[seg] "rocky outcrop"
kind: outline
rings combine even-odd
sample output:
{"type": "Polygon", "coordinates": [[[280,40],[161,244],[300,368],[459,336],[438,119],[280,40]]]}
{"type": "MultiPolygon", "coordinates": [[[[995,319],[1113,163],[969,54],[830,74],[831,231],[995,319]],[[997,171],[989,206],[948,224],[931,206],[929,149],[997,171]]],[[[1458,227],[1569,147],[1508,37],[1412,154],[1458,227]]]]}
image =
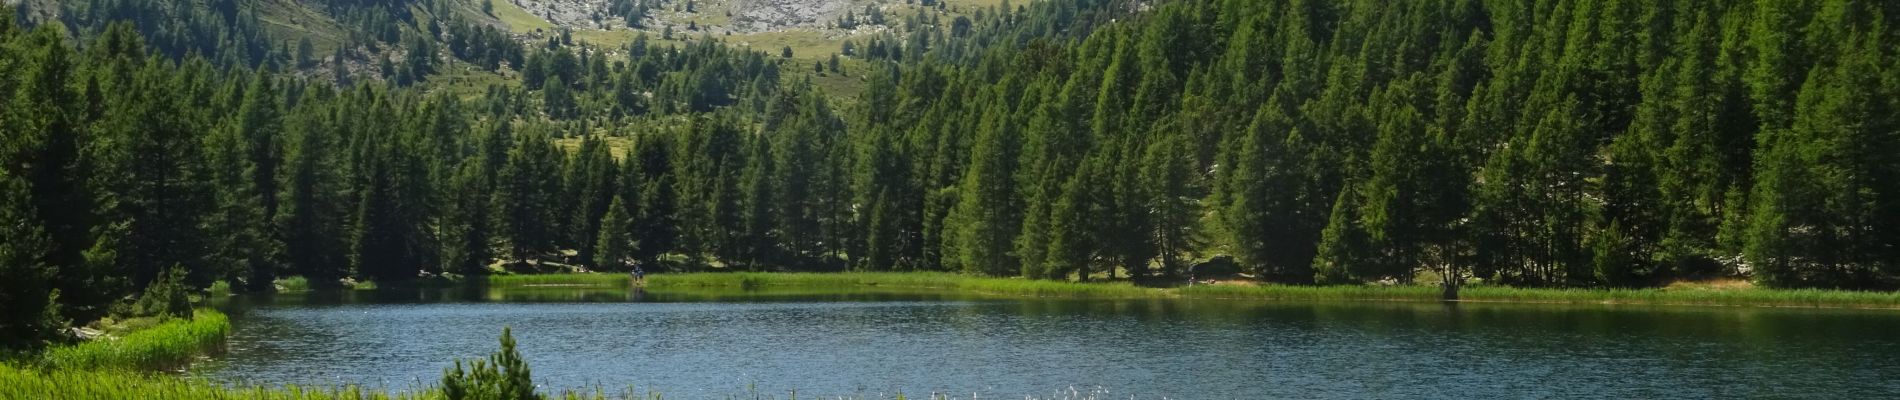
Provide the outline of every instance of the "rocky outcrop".
{"type": "Polygon", "coordinates": [[[851,4],[848,0],[732,0],[732,28],[739,31],[757,32],[775,30],[790,27],[802,27],[823,25],[830,22],[838,16],[844,14],[851,4]]]}
{"type": "Polygon", "coordinates": [[[557,26],[575,29],[598,29],[602,28],[601,24],[596,24],[594,18],[599,15],[604,22],[619,25],[623,25],[618,18],[606,15],[607,9],[610,4],[609,0],[508,0],[525,10],[557,26]]]}

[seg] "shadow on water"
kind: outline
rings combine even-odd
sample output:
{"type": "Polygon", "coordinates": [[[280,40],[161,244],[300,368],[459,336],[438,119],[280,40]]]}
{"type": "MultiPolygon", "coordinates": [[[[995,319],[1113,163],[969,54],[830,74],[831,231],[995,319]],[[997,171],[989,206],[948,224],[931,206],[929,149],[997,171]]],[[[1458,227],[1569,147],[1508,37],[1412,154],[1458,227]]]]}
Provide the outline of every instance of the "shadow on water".
{"type": "Polygon", "coordinates": [[[1611,335],[1643,334],[1694,337],[1730,337],[1775,340],[1825,339],[1835,335],[1851,337],[1866,333],[1900,332],[1900,312],[1872,310],[1621,305],[1588,305],[1342,301],[1295,301],[1203,299],[1111,299],[1023,298],[891,288],[779,288],[759,289],[727,287],[651,290],[640,288],[587,286],[532,286],[490,287],[483,285],[463,285],[454,287],[324,291],[234,296],[214,301],[214,305],[237,316],[259,307],[479,303],[755,303],[985,302],[1019,316],[1055,318],[1082,316],[1126,318],[1136,322],[1183,321],[1211,324],[1251,324],[1262,320],[1317,329],[1332,326],[1351,326],[1370,331],[1416,329],[1452,332],[1483,332],[1508,329],[1524,332],[1611,335]]]}

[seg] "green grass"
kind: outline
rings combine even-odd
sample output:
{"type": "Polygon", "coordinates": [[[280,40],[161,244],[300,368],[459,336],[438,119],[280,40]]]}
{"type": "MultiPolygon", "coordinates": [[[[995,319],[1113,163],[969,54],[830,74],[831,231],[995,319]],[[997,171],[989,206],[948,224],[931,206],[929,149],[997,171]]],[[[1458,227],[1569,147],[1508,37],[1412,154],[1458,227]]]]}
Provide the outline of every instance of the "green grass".
{"type": "Polygon", "coordinates": [[[779,57],[784,47],[792,47],[794,54],[795,66],[809,70],[813,61],[827,61],[832,54],[841,53],[843,41],[850,39],[862,44],[868,36],[852,36],[826,31],[811,29],[789,29],[785,30],[738,34],[723,38],[728,44],[763,52],[773,57],[779,57]]]}
{"type": "MultiPolygon", "coordinates": [[[[1145,288],[1122,282],[1090,283],[978,277],[941,273],[699,273],[650,275],[647,286],[654,288],[735,287],[754,289],[777,287],[878,287],[960,291],[1009,296],[1115,298],[1195,298],[1218,299],[1430,302],[1440,300],[1441,292],[1438,287],[1421,285],[1383,286],[1204,285],[1178,288],[1145,288]]],[[[1460,302],[1478,302],[1732,306],[1864,308],[1900,308],[1900,293],[1804,289],[1794,290],[1767,289],[1555,289],[1477,286],[1462,288],[1460,302]]]]}
{"type": "MultiPolygon", "coordinates": [[[[658,290],[738,289],[866,289],[877,288],[958,292],[985,295],[1020,297],[1135,298],[1177,298],[1275,300],[1439,302],[1442,291],[1436,286],[1414,285],[1301,286],[1295,285],[1206,285],[1172,288],[1140,287],[1125,281],[1081,282],[979,277],[947,273],[925,272],[897,273],[854,272],[848,273],[722,273],[648,274],[646,288],[658,290]]],[[[1681,285],[1664,288],[1630,289],[1562,289],[1471,286],[1460,289],[1460,302],[1730,306],[1857,308],[1900,308],[1900,292],[1875,292],[1805,289],[1729,288],[1681,285]]],[[[623,288],[630,285],[631,276],[620,273],[597,273],[589,274],[535,274],[465,277],[464,282],[498,288],[546,287],[580,287],[623,288]]],[[[360,282],[355,289],[366,290],[376,287],[370,282],[360,282]]]]}
{"type": "MultiPolygon", "coordinates": [[[[307,278],[300,276],[290,276],[279,278],[273,281],[278,293],[297,293],[338,288],[360,290],[374,290],[379,287],[376,282],[364,280],[348,282],[339,287],[335,284],[327,285],[322,288],[314,287],[307,278]]],[[[411,286],[435,284],[433,282],[420,281],[408,283],[411,286]]]]}
{"type": "Polygon", "coordinates": [[[544,35],[552,33],[557,27],[553,24],[514,4],[510,1],[502,0],[495,0],[494,5],[494,16],[516,33],[526,33],[533,32],[538,29],[542,30],[544,35]]]}
{"type": "Polygon", "coordinates": [[[169,370],[185,365],[199,355],[220,350],[223,346],[231,328],[229,317],[212,309],[197,309],[192,320],[174,319],[143,329],[136,330],[117,338],[102,338],[73,345],[50,348],[41,355],[40,363],[49,368],[60,370],[87,370],[104,369],[127,370],[169,370]]]}
{"type": "Polygon", "coordinates": [[[1468,288],[1460,294],[1464,301],[1586,304],[1590,303],[1613,304],[1653,304],[1676,305],[1854,308],[1900,308],[1900,292],[1872,292],[1812,289],[1743,289],[1709,290],[1644,289],[1532,289],[1501,287],[1468,288]]]}
{"type": "Polygon", "coordinates": [[[491,85],[512,86],[519,86],[518,79],[505,73],[481,70],[473,64],[457,60],[450,64],[446,64],[439,68],[436,74],[430,76],[421,84],[430,94],[445,93],[467,101],[472,101],[483,98],[491,85]]]}
{"type": "Polygon", "coordinates": [[[273,282],[279,292],[301,292],[311,290],[308,280],[301,276],[291,276],[277,279],[273,282]]]}
{"type": "Polygon", "coordinates": [[[617,273],[600,273],[596,274],[536,274],[514,275],[494,275],[483,277],[471,277],[470,281],[478,281],[491,287],[553,286],[586,286],[609,287],[625,287],[630,284],[631,276],[617,273]]]}
{"type": "MultiPolygon", "coordinates": [[[[53,399],[226,400],[427,400],[447,399],[436,387],[412,388],[391,393],[380,389],[368,389],[355,385],[335,387],[290,386],[276,387],[251,386],[228,387],[200,378],[161,375],[155,376],[129,371],[47,370],[0,364],[0,399],[53,399]]],[[[562,400],[660,400],[665,398],[662,393],[628,387],[609,395],[604,389],[556,392],[544,398],[562,400]]],[[[799,398],[785,393],[764,393],[755,388],[747,388],[724,398],[741,399],[799,398]]],[[[898,394],[891,397],[835,397],[841,400],[855,400],[868,398],[906,400],[906,396],[898,394]]],[[[917,399],[951,399],[946,394],[917,399]]]]}
{"type": "Polygon", "coordinates": [[[662,274],[649,276],[647,286],[654,288],[734,287],[753,289],[773,287],[875,287],[950,290],[1009,296],[1038,296],[1105,297],[1116,298],[1169,297],[1167,290],[1138,287],[1125,282],[1083,283],[1006,278],[986,278],[942,273],[699,273],[695,274],[662,274]]]}
{"type": "MultiPolygon", "coordinates": [[[[607,145],[611,154],[612,154],[618,159],[624,159],[625,155],[631,151],[633,144],[633,139],[626,137],[598,136],[597,138],[607,145]]],[[[556,139],[555,142],[557,147],[568,153],[576,153],[585,140],[579,137],[566,138],[556,139]]],[[[595,135],[601,132],[594,132],[595,135]]]]}
{"type": "Polygon", "coordinates": [[[205,399],[321,400],[336,399],[428,399],[441,397],[433,393],[414,394],[402,393],[391,395],[377,391],[368,391],[352,386],[337,388],[310,388],[291,386],[280,388],[228,388],[200,379],[169,376],[150,376],[135,371],[101,370],[34,369],[0,364],[0,399],[105,399],[190,400],[205,399]]]}

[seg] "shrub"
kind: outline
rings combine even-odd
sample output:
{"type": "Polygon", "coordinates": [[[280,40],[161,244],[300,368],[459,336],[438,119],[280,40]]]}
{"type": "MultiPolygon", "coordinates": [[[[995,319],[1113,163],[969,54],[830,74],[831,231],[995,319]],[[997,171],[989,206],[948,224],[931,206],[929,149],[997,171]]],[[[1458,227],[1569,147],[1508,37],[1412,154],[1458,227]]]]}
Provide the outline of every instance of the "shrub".
{"type": "Polygon", "coordinates": [[[441,384],[441,392],[448,400],[540,400],[544,398],[534,392],[530,369],[517,350],[510,329],[505,327],[500,338],[501,349],[485,360],[473,360],[465,370],[463,360],[457,360],[451,368],[446,369],[441,384]]]}
{"type": "Polygon", "coordinates": [[[185,272],[182,268],[174,266],[160,275],[158,279],[151,283],[135,303],[132,309],[133,316],[141,316],[175,318],[190,318],[192,311],[188,290],[184,283],[185,272]]]}
{"type": "Polygon", "coordinates": [[[274,285],[277,291],[282,292],[301,292],[308,291],[312,288],[309,282],[304,276],[291,276],[274,280],[274,285]]]}

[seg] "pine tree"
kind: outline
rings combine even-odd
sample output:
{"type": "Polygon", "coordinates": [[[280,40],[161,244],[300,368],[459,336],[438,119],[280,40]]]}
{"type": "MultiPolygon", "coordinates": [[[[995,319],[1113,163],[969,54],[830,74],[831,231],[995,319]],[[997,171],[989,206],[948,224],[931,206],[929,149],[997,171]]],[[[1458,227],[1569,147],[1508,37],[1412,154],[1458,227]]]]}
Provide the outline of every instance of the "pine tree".
{"type": "Polygon", "coordinates": [[[619,177],[618,168],[605,142],[595,138],[586,138],[573,156],[565,173],[567,189],[564,196],[573,206],[571,214],[566,215],[568,232],[564,234],[564,241],[575,245],[578,259],[588,264],[595,260],[595,244],[599,242],[595,236],[603,231],[601,218],[607,211],[608,205],[614,200],[617,190],[614,185],[619,177]]]}
{"type": "Polygon", "coordinates": [[[333,108],[312,91],[300,103],[304,107],[289,116],[286,125],[286,144],[284,154],[284,170],[278,177],[281,194],[277,198],[280,205],[274,221],[283,238],[285,260],[288,270],[320,285],[335,281],[346,274],[348,265],[344,242],[349,205],[343,190],[346,183],[340,173],[340,143],[328,111],[333,108]]]}
{"type": "Polygon", "coordinates": [[[1366,264],[1377,261],[1367,253],[1372,250],[1362,226],[1359,200],[1362,196],[1355,186],[1350,185],[1339,194],[1326,228],[1322,233],[1317,254],[1313,260],[1314,282],[1322,284],[1350,284],[1363,282],[1368,278],[1377,278],[1377,270],[1366,264]]]}
{"type": "Polygon", "coordinates": [[[623,197],[636,199],[637,206],[630,212],[634,221],[631,234],[636,243],[630,255],[640,262],[651,265],[657,263],[662,255],[677,251],[681,233],[679,209],[676,196],[679,192],[673,172],[673,143],[668,134],[648,134],[639,137],[624,173],[626,177],[622,182],[623,197]]]}
{"type": "Polygon", "coordinates": [[[613,196],[610,204],[600,223],[601,230],[597,237],[593,262],[596,268],[621,268],[629,255],[629,249],[633,243],[629,228],[632,222],[632,217],[626,209],[620,196],[613,196]]]}
{"type": "Polygon", "coordinates": [[[16,349],[30,347],[56,337],[57,330],[63,327],[58,310],[58,289],[52,289],[51,280],[55,278],[54,268],[42,262],[51,243],[35,220],[27,183],[0,169],[0,221],[6,221],[0,224],[0,276],[8,277],[0,282],[0,301],[8,305],[0,313],[0,349],[16,349]]]}
{"type": "MultiPolygon", "coordinates": [[[[1195,238],[1195,224],[1199,216],[1198,201],[1200,197],[1199,176],[1193,169],[1196,163],[1185,137],[1163,137],[1150,147],[1141,164],[1143,169],[1141,184],[1148,202],[1145,208],[1152,215],[1153,233],[1152,241],[1156,246],[1159,263],[1164,274],[1171,276],[1184,275],[1186,255],[1197,246],[1195,238]]],[[[1157,125],[1157,130],[1172,130],[1171,122],[1157,125]]]]}
{"type": "Polygon", "coordinates": [[[275,278],[274,254],[268,253],[266,234],[260,221],[266,221],[262,207],[263,199],[253,177],[259,170],[248,156],[249,142],[238,127],[218,129],[208,140],[206,147],[209,153],[216,200],[216,211],[211,217],[208,228],[221,234],[213,239],[211,265],[221,269],[219,278],[248,283],[237,287],[262,289],[275,278]]]}
{"type": "Polygon", "coordinates": [[[1464,213],[1461,201],[1464,169],[1456,163],[1456,154],[1442,134],[1426,120],[1416,105],[1423,102],[1421,90],[1422,76],[1391,83],[1384,92],[1373,95],[1376,106],[1378,137],[1373,145],[1367,180],[1359,189],[1360,207],[1356,214],[1370,252],[1365,259],[1345,260],[1359,279],[1410,282],[1415,268],[1451,262],[1444,255],[1452,252],[1450,227],[1464,213]]]}
{"type": "MultiPolygon", "coordinates": [[[[1228,242],[1241,262],[1252,265],[1258,274],[1277,281],[1306,282],[1313,278],[1312,267],[1320,233],[1327,225],[1326,220],[1313,218],[1323,212],[1310,207],[1318,198],[1326,198],[1325,189],[1311,186],[1309,165],[1297,154],[1308,154],[1307,149],[1297,147],[1305,144],[1303,130],[1294,124],[1280,99],[1275,98],[1257,112],[1248,131],[1240,136],[1239,146],[1229,148],[1233,167],[1225,178],[1224,205],[1220,216],[1228,242]]],[[[1332,199],[1324,201],[1329,206],[1337,200],[1335,191],[1332,199]]]]}
{"type": "Polygon", "coordinates": [[[279,145],[282,128],[276,92],[266,71],[258,71],[246,87],[237,115],[231,125],[214,133],[207,143],[217,192],[218,211],[211,229],[223,233],[214,247],[217,263],[231,269],[226,276],[242,279],[253,289],[264,289],[274,280],[283,247],[271,224],[278,206],[278,167],[282,159],[282,151],[279,145]]]}
{"type": "Polygon", "coordinates": [[[1900,139],[1894,138],[1893,102],[1877,100],[1889,86],[1876,78],[1882,54],[1865,49],[1874,47],[1870,34],[1858,33],[1840,45],[1838,65],[1816,68],[1808,77],[1796,102],[1790,129],[1762,131],[1746,252],[1757,281],[1767,285],[1787,287],[1850,287],[1868,285],[1870,276],[1893,269],[1889,253],[1897,230],[1889,228],[1897,215],[1879,194],[1897,191],[1894,152],[1900,149],[1900,139]]]}
{"type": "Polygon", "coordinates": [[[1102,182],[1108,159],[1100,155],[1091,155],[1083,163],[1083,167],[1069,178],[1062,188],[1061,195],[1050,208],[1047,247],[1042,253],[1046,255],[1040,270],[1042,277],[1053,279],[1062,279],[1073,273],[1081,280],[1088,281],[1093,268],[1105,247],[1102,232],[1107,225],[1100,218],[1092,218],[1107,207],[1102,201],[1105,197],[1106,186],[1102,182]]]}
{"type": "Polygon", "coordinates": [[[970,273],[994,276],[1019,271],[1016,260],[1009,254],[1015,239],[1015,230],[1021,227],[1020,206],[1016,197],[1014,178],[1019,149],[1019,136],[1012,131],[1002,110],[994,108],[985,113],[983,128],[970,153],[970,167],[959,187],[960,197],[947,220],[946,247],[956,250],[945,254],[945,265],[970,273]]]}
{"type": "Polygon", "coordinates": [[[400,150],[393,147],[393,132],[388,132],[388,128],[371,126],[367,129],[371,143],[368,153],[363,155],[365,166],[359,172],[364,180],[356,210],[356,231],[352,238],[352,245],[357,274],[375,281],[398,281],[414,278],[417,266],[410,263],[414,257],[409,251],[409,240],[403,207],[402,188],[400,150]]]}
{"type": "Polygon", "coordinates": [[[509,244],[507,256],[512,260],[526,261],[555,249],[554,215],[550,212],[561,184],[557,164],[560,154],[551,141],[543,132],[529,132],[521,135],[513,149],[509,150],[506,163],[500,171],[496,186],[498,192],[495,198],[501,236],[509,244]]]}
{"type": "MultiPolygon", "coordinates": [[[[97,162],[84,152],[99,139],[86,130],[84,118],[96,115],[101,96],[87,96],[84,102],[73,86],[80,67],[58,32],[48,25],[14,36],[12,44],[0,43],[0,50],[10,54],[0,58],[0,72],[8,73],[8,78],[0,78],[0,95],[9,96],[0,113],[0,153],[1,167],[17,179],[26,181],[31,204],[23,209],[33,212],[30,223],[36,224],[47,242],[38,262],[59,272],[52,284],[66,292],[67,314],[83,322],[102,315],[103,308],[114,300],[110,292],[98,291],[99,280],[110,273],[81,268],[83,251],[92,246],[94,225],[104,221],[94,216],[97,187],[90,180],[97,162]]],[[[113,32],[127,32],[122,25],[113,32]]]]}
{"type": "Polygon", "coordinates": [[[492,243],[494,234],[492,225],[493,185],[489,178],[486,165],[488,161],[480,158],[471,158],[463,163],[449,180],[447,197],[449,201],[444,211],[443,224],[447,235],[443,270],[466,275],[483,274],[487,272],[488,263],[494,258],[492,243]]]}
{"type": "Polygon", "coordinates": [[[796,91],[786,90],[779,93],[780,100],[774,103],[768,113],[767,131],[771,131],[769,154],[771,158],[771,190],[776,209],[770,211],[778,217],[773,223],[780,232],[786,249],[799,257],[816,257],[822,242],[837,242],[825,238],[825,227],[830,221],[830,193],[842,192],[845,188],[836,186],[831,178],[833,162],[843,162],[832,157],[839,140],[838,133],[844,129],[841,123],[830,111],[822,94],[807,87],[796,91]],[[778,115],[776,124],[772,123],[773,115],[778,115]]]}
{"type": "Polygon", "coordinates": [[[574,97],[565,81],[558,77],[551,77],[548,83],[543,89],[543,102],[547,115],[554,119],[571,119],[577,117],[578,112],[574,97]]]}
{"type": "Polygon", "coordinates": [[[99,180],[108,195],[100,214],[105,219],[125,221],[123,240],[114,242],[116,249],[103,251],[118,254],[117,260],[134,288],[144,287],[168,267],[183,266],[190,274],[188,281],[195,286],[208,285],[216,275],[203,263],[210,250],[206,241],[210,236],[199,228],[214,209],[210,176],[203,161],[200,133],[207,128],[199,109],[186,99],[211,97],[195,89],[210,66],[202,61],[194,61],[174,73],[170,64],[150,59],[138,72],[130,86],[109,102],[107,117],[95,125],[105,145],[95,151],[102,165],[99,180]]]}

